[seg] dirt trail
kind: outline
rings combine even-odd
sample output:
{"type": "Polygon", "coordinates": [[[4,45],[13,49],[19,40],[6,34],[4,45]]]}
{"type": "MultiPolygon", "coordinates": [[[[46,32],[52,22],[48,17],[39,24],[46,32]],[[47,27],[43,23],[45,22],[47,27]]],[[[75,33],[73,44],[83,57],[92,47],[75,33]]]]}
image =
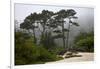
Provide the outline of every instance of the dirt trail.
{"type": "Polygon", "coordinates": [[[78,55],[83,55],[81,57],[77,57],[65,58],[65,59],[53,62],[46,62],[49,63],[60,63],[64,62],[65,63],[70,62],[74,62],[87,61],[93,61],[94,59],[94,53],[80,53],[82,52],[78,53],[78,55]]]}

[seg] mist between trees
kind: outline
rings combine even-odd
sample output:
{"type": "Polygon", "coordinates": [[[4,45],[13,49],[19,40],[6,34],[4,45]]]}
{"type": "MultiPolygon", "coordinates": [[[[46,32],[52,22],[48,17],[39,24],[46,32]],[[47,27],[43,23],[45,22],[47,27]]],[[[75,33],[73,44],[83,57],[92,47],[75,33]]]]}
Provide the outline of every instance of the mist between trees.
{"type": "MultiPolygon", "coordinates": [[[[23,44],[25,40],[25,42],[30,45],[31,44],[32,46],[31,42],[30,44],[27,42],[26,42],[27,38],[31,38],[33,44],[33,46],[42,47],[52,54],[52,53],[57,55],[60,51],[64,50],[69,51],[74,51],[72,50],[80,51],[84,51],[93,52],[94,50],[93,51],[94,45],[94,37],[93,39],[94,34],[93,34],[94,32],[93,27],[89,28],[89,30],[88,31],[83,28],[79,27],[81,26],[79,22],[78,24],[78,17],[76,16],[77,12],[73,9],[66,9],[68,10],[63,9],[61,10],[60,10],[56,12],[51,11],[47,10],[42,10],[41,13],[34,12],[27,16],[21,24],[20,22],[20,27],[17,26],[17,22],[18,23],[15,19],[15,46],[20,45],[20,43],[20,41],[23,41],[23,42],[21,42],[21,44],[23,44]],[[60,47],[62,50],[59,50],[60,47]],[[58,51],[55,51],[56,50],[58,51]]],[[[17,49],[19,49],[17,46],[15,50],[18,56],[18,52],[17,49]]],[[[50,57],[50,55],[49,56],[50,58],[46,58],[49,59],[45,61],[47,61],[52,58],[56,56],[51,57],[50,57]]],[[[18,63],[21,61],[18,60],[15,62],[18,63]]],[[[29,61],[24,64],[30,64],[29,61]]],[[[44,62],[45,60],[45,59],[44,57],[43,60],[44,62]]],[[[19,59],[17,55],[17,58],[15,59],[19,59]]],[[[22,61],[22,65],[24,60],[22,61]]],[[[23,45],[21,46],[25,47],[23,45]]],[[[36,59],[35,57],[34,61],[36,59]]],[[[36,63],[36,61],[33,62],[36,63]]],[[[88,25],[87,27],[89,27],[88,25]]],[[[54,58],[53,60],[55,60],[54,58]]],[[[40,63],[40,60],[39,61],[40,63]]]]}

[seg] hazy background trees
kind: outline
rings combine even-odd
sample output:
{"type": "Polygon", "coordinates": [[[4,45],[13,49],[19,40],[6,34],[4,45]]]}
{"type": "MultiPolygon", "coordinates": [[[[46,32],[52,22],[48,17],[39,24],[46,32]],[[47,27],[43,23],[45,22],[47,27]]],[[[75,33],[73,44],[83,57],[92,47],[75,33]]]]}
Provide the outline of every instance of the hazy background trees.
{"type": "Polygon", "coordinates": [[[62,50],[72,51],[72,50],[88,52],[93,52],[94,50],[94,32],[93,28],[88,31],[80,30],[82,31],[78,30],[81,29],[80,26],[81,26],[80,23],[77,23],[78,17],[76,16],[77,12],[73,9],[66,9],[68,10],[63,9],[56,12],[51,11],[47,10],[43,10],[39,13],[35,12],[31,13],[26,17],[22,23],[20,23],[19,22],[20,26],[19,28],[18,21],[15,20],[15,63],[16,65],[25,64],[42,63],[49,61],[52,61],[62,59],[62,58],[57,56],[59,52],[64,51],[62,50]],[[79,27],[78,29],[75,28],[79,27]],[[78,32],[75,31],[77,30],[78,32]],[[61,42],[56,42],[59,41],[61,42]]]}

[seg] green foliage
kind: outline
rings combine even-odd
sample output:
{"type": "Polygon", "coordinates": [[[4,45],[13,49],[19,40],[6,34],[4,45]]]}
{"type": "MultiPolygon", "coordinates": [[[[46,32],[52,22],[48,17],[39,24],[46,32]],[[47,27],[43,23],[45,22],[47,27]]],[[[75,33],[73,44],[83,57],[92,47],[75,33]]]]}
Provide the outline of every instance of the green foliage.
{"type": "Polygon", "coordinates": [[[51,50],[49,50],[50,53],[58,55],[59,53],[60,52],[66,49],[62,48],[64,47],[59,47],[57,46],[55,47],[51,50]]]}
{"type": "MultiPolygon", "coordinates": [[[[64,23],[68,23],[64,20],[65,18],[72,19],[70,18],[77,19],[77,17],[73,15],[77,14],[76,13],[75,10],[71,9],[65,10],[63,9],[59,11],[54,13],[54,12],[47,10],[42,10],[42,12],[40,13],[35,13],[37,12],[32,13],[25,18],[24,22],[20,24],[20,28],[28,30],[30,29],[33,30],[34,40],[35,40],[34,43],[37,43],[35,33],[35,28],[40,28],[42,27],[43,29],[44,30],[40,32],[42,32],[41,35],[41,41],[40,42],[44,45],[42,46],[48,47],[55,46],[53,45],[54,43],[52,38],[62,38],[63,40],[63,44],[65,48],[65,36],[64,38],[65,34],[63,33],[71,31],[68,29],[70,28],[66,29],[64,27],[64,23]],[[58,30],[53,31],[57,34],[58,34],[58,35],[54,37],[49,35],[48,36],[46,32],[45,32],[47,29],[48,27],[49,29],[50,30],[53,28],[54,29],[60,27],[58,26],[62,27],[62,31],[58,30]],[[38,26],[36,27],[35,24],[39,25],[40,23],[41,27],[38,26]],[[62,34],[59,34],[60,33],[62,34]]],[[[72,21],[73,25],[79,26],[77,23],[73,22],[72,21]]],[[[49,32],[50,34],[51,32],[49,30],[49,32]]]]}
{"type": "MultiPolygon", "coordinates": [[[[56,54],[54,54],[45,49],[43,46],[38,46],[33,43],[33,38],[32,37],[27,37],[27,39],[25,34],[24,36],[24,33],[20,32],[16,32],[15,35],[15,65],[18,65],[31,64],[44,63],[48,61],[52,61],[60,59],[58,58],[57,58],[56,54]]],[[[27,35],[28,36],[28,33],[27,35]]]]}
{"type": "Polygon", "coordinates": [[[68,9],[67,11],[67,15],[70,16],[74,16],[76,13],[77,12],[72,9],[68,9]]]}
{"type": "Polygon", "coordinates": [[[32,27],[31,23],[27,20],[24,20],[24,22],[20,24],[20,28],[24,29],[28,29],[27,30],[31,28],[32,27]]]}
{"type": "MultiPolygon", "coordinates": [[[[27,37],[23,34],[25,33],[17,32],[15,34],[15,64],[17,65],[24,64],[28,64],[32,59],[33,61],[33,54],[32,56],[33,52],[32,54],[33,48],[33,43],[32,38],[31,40],[29,36],[29,38],[24,38],[27,37]]],[[[27,36],[28,36],[28,35],[27,34],[27,36]]]]}
{"type": "MultiPolygon", "coordinates": [[[[40,13],[35,13],[37,12],[32,13],[28,16],[25,18],[24,22],[20,24],[20,28],[28,30],[32,30],[33,31],[33,35],[35,36],[31,36],[28,34],[20,32],[15,32],[15,63],[16,65],[27,64],[42,63],[49,61],[52,61],[62,59],[56,56],[58,51],[60,51],[58,47],[57,49],[55,48],[56,46],[54,42],[54,39],[61,38],[63,39],[63,45],[65,49],[65,36],[64,32],[69,32],[70,29],[65,29],[64,27],[64,23],[65,23],[67,22],[63,20],[66,18],[70,19],[72,18],[68,18],[72,16],[74,17],[71,17],[76,19],[77,17],[73,16],[77,13],[72,9],[68,9],[70,10],[60,10],[59,12],[55,13],[51,11],[45,10],[44,10],[40,13]],[[37,41],[37,39],[35,35],[36,31],[35,28],[41,28],[42,26],[43,30],[42,32],[40,29],[41,33],[40,38],[41,38],[39,46],[36,45],[37,41]],[[62,27],[62,31],[56,30],[57,31],[53,31],[58,35],[55,36],[50,35],[52,34],[51,29],[55,29],[59,27],[59,26],[62,27]],[[54,16],[53,20],[52,17],[52,16],[54,16]],[[49,31],[47,31],[48,29],[49,27],[49,31]],[[37,25],[39,26],[34,26],[37,25]],[[39,25],[40,23],[40,27],[39,25]]],[[[72,23],[77,26],[79,25],[76,23],[72,23]]]]}
{"type": "Polygon", "coordinates": [[[83,33],[82,35],[82,33],[79,35],[77,37],[75,41],[75,42],[76,46],[75,44],[77,50],[82,51],[93,52],[94,50],[94,37],[93,33],[89,32],[91,33],[83,33]],[[83,35],[84,35],[84,36],[83,37],[83,35]]]}
{"type": "Polygon", "coordinates": [[[46,50],[46,49],[42,47],[38,47],[38,54],[39,54],[37,58],[37,60],[46,62],[47,61],[52,61],[56,60],[56,55],[52,54],[46,50]]]}

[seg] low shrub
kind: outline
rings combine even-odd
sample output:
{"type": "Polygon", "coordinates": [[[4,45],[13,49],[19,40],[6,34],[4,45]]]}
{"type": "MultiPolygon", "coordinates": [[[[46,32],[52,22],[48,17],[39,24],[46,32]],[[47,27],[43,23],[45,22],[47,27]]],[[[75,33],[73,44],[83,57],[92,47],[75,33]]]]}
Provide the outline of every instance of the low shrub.
{"type": "Polygon", "coordinates": [[[76,38],[75,45],[75,49],[79,51],[88,52],[94,52],[94,37],[93,33],[84,33],[84,36],[82,37],[83,34],[78,35],[78,38],[76,38]]]}
{"type": "Polygon", "coordinates": [[[24,38],[24,34],[20,32],[16,32],[18,33],[15,33],[15,65],[21,65],[30,64],[34,64],[41,63],[39,64],[44,63],[50,61],[54,61],[62,59],[58,57],[57,57],[55,53],[52,53],[50,52],[42,46],[36,46],[38,45],[34,44],[33,39],[33,37],[26,37],[29,35],[25,35],[25,36],[24,38]]]}

